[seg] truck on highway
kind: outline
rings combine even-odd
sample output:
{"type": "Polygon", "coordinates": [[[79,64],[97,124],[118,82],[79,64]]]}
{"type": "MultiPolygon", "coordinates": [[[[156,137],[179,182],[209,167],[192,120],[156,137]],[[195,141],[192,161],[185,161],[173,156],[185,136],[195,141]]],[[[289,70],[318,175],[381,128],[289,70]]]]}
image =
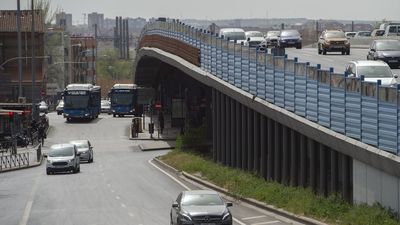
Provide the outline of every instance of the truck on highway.
{"type": "Polygon", "coordinates": [[[97,118],[100,113],[101,90],[100,86],[96,86],[91,84],[69,84],[65,89],[63,93],[64,101],[64,105],[63,114],[67,121],[70,121],[74,119],[83,118],[92,119],[97,118]]]}
{"type": "Polygon", "coordinates": [[[110,100],[111,104],[110,110],[113,115],[113,117],[119,116],[130,115],[134,115],[135,113],[137,101],[137,86],[134,84],[115,84],[111,89],[109,93],[110,100]]]}

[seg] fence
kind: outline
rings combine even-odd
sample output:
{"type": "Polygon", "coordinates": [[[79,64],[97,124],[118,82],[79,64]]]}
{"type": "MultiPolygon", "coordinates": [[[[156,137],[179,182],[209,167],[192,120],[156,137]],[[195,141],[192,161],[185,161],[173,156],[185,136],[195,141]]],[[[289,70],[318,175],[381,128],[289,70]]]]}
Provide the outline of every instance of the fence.
{"type": "Polygon", "coordinates": [[[29,166],[29,152],[25,152],[27,153],[20,153],[12,155],[4,155],[0,156],[0,171],[1,171],[5,169],[9,169],[19,167],[29,166]]]}
{"type": "Polygon", "coordinates": [[[375,83],[367,82],[362,78],[350,78],[342,74],[334,72],[333,67],[329,70],[322,70],[319,65],[313,66],[308,63],[299,62],[297,58],[289,59],[285,56],[275,56],[266,52],[262,52],[237,43],[231,42],[207,31],[186,25],[178,21],[173,20],[166,22],[157,21],[148,24],[143,30],[141,40],[148,35],[158,35],[162,37],[176,39],[200,50],[200,67],[206,71],[228,83],[287,110],[330,129],[397,155],[400,155],[400,113],[399,109],[400,99],[400,86],[390,87],[382,86],[379,81],[375,83]]]}

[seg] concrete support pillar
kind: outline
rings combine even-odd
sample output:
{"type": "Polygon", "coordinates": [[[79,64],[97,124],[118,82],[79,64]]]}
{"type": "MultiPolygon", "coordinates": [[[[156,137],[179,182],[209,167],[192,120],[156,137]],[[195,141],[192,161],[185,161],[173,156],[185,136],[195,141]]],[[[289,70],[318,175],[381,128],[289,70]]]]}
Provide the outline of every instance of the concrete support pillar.
{"type": "Polygon", "coordinates": [[[267,121],[265,116],[264,115],[260,115],[260,158],[260,173],[263,178],[267,178],[267,121]]]}
{"type": "Polygon", "coordinates": [[[350,202],[352,201],[352,197],[351,194],[352,192],[351,187],[352,189],[351,180],[351,172],[352,174],[351,168],[351,164],[350,166],[351,161],[350,157],[346,156],[348,155],[340,154],[341,156],[341,171],[342,185],[341,190],[342,188],[342,197],[346,200],[350,202]]]}
{"type": "Polygon", "coordinates": [[[228,166],[231,166],[231,124],[231,106],[230,108],[231,98],[227,96],[226,95],[225,108],[225,116],[226,114],[225,121],[226,129],[225,134],[226,138],[225,139],[225,147],[226,145],[225,151],[226,159],[225,157],[225,162],[224,164],[228,166]]]}
{"type": "Polygon", "coordinates": [[[248,143],[248,160],[247,169],[250,171],[252,171],[254,167],[254,133],[254,127],[253,120],[254,114],[253,116],[253,111],[251,108],[247,108],[247,127],[248,125],[247,133],[248,139],[247,137],[248,143]]]}
{"type": "Polygon", "coordinates": [[[330,188],[330,193],[337,193],[338,191],[338,152],[334,150],[331,149],[330,154],[330,182],[329,180],[330,188]]]}
{"type": "Polygon", "coordinates": [[[243,170],[247,170],[248,167],[247,162],[247,157],[249,146],[248,148],[247,131],[247,107],[244,105],[242,105],[242,168],[243,170]]]}
{"type": "Polygon", "coordinates": [[[233,99],[231,99],[230,109],[231,119],[230,123],[231,127],[230,132],[230,138],[231,142],[230,147],[231,163],[230,165],[235,168],[237,167],[236,158],[236,137],[235,139],[236,133],[236,107],[235,109],[236,101],[233,99]]]}
{"type": "Polygon", "coordinates": [[[281,182],[282,167],[282,145],[281,128],[281,124],[277,122],[275,122],[274,133],[275,133],[274,137],[275,141],[274,140],[275,145],[274,154],[274,180],[278,182],[281,182]]]}
{"type": "Polygon", "coordinates": [[[218,137],[217,132],[217,105],[216,96],[217,94],[215,89],[212,89],[212,119],[213,137],[213,158],[214,162],[218,161],[217,160],[217,141],[218,137]]]}
{"type": "Polygon", "coordinates": [[[325,196],[327,195],[327,154],[328,148],[322,144],[319,144],[319,193],[325,196]]]}
{"type": "Polygon", "coordinates": [[[298,142],[297,140],[298,136],[296,132],[292,129],[290,133],[291,135],[290,154],[291,158],[290,163],[290,185],[293,186],[297,186],[298,184],[298,161],[299,154],[297,154],[299,150],[298,142]]]}
{"type": "Polygon", "coordinates": [[[300,168],[299,185],[303,187],[306,187],[307,183],[307,143],[307,137],[301,134],[300,135],[300,157],[299,155],[300,161],[300,168]]]}
{"type": "Polygon", "coordinates": [[[216,96],[217,118],[216,122],[217,126],[217,161],[220,162],[221,162],[222,158],[222,144],[221,140],[222,136],[221,134],[222,132],[222,122],[221,117],[222,113],[221,106],[221,93],[217,91],[216,92],[216,96]]]}
{"type": "Polygon", "coordinates": [[[318,173],[317,168],[317,153],[315,147],[315,142],[313,139],[309,138],[308,141],[308,149],[310,162],[309,163],[309,176],[308,174],[310,181],[309,185],[314,191],[316,190],[317,174],[318,173]]]}
{"type": "Polygon", "coordinates": [[[253,121],[254,133],[253,132],[254,140],[254,154],[253,158],[254,170],[255,171],[259,174],[260,174],[260,160],[261,156],[260,149],[260,114],[256,111],[254,111],[253,121]]]}
{"type": "Polygon", "coordinates": [[[281,182],[286,185],[289,184],[289,172],[290,154],[290,149],[289,151],[290,145],[290,137],[288,132],[288,128],[286,126],[282,125],[282,148],[282,180],[281,182]]]}
{"type": "Polygon", "coordinates": [[[242,146],[242,122],[241,104],[238,102],[236,102],[236,162],[237,168],[242,168],[242,151],[244,151],[244,149],[242,146]]]}
{"type": "Polygon", "coordinates": [[[226,113],[226,108],[225,106],[226,98],[225,94],[221,93],[221,163],[225,165],[226,165],[226,119],[225,121],[226,113]]]}
{"type": "Polygon", "coordinates": [[[274,140],[275,132],[274,134],[275,121],[271,120],[273,119],[268,118],[267,133],[267,179],[269,180],[273,180],[274,176],[274,152],[275,148],[274,144],[274,140]]]}

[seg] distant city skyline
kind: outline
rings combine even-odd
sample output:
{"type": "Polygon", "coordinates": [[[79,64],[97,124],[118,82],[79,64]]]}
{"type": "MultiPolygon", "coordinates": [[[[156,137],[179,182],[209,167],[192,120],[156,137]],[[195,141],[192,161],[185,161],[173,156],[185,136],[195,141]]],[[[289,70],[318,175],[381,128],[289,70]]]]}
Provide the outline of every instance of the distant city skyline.
{"type": "MultiPolygon", "coordinates": [[[[249,3],[242,0],[220,0],[216,1],[210,0],[195,1],[181,0],[173,0],[167,1],[163,0],[141,1],[139,2],[127,0],[101,1],[95,0],[51,0],[53,9],[58,8],[64,12],[73,14],[73,24],[80,24],[87,23],[87,14],[94,12],[103,13],[106,18],[114,18],[115,16],[130,17],[142,17],[147,19],[154,17],[166,17],[184,19],[218,20],[225,19],[272,18],[296,18],[319,19],[346,20],[359,20],[380,21],[384,19],[391,21],[400,21],[400,0],[382,0],[377,3],[371,1],[355,0],[357,1],[337,0],[333,2],[328,2],[317,0],[291,0],[280,2],[265,0],[254,0],[249,3]]],[[[1,0],[0,9],[5,10],[11,10],[16,9],[16,0],[1,0]]],[[[22,9],[26,9],[30,0],[21,0],[22,9]]]]}

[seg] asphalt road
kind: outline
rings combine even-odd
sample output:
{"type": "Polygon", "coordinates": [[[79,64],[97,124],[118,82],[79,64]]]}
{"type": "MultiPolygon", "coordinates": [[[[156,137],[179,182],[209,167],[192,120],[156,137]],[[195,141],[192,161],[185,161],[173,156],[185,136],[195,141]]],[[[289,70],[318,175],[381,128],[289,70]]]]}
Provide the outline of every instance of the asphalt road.
{"type": "MultiPolygon", "coordinates": [[[[345,67],[349,61],[356,60],[366,60],[367,52],[368,54],[368,49],[360,49],[352,48],[350,55],[343,55],[339,52],[328,52],[327,55],[318,55],[316,48],[306,48],[300,49],[290,48],[286,48],[286,53],[288,56],[288,58],[293,58],[297,57],[300,62],[310,62],[311,65],[315,65],[320,64],[322,69],[328,69],[333,66],[335,73],[344,73],[345,67]]],[[[400,69],[392,69],[393,73],[400,75],[400,69]]]]}
{"type": "MultiPolygon", "coordinates": [[[[76,139],[89,139],[94,147],[94,163],[81,163],[81,172],[77,174],[67,174],[45,175],[45,162],[39,167],[4,173],[0,173],[0,225],[38,225],[47,224],[76,225],[80,224],[117,225],[121,224],[148,225],[164,225],[169,224],[169,213],[171,204],[181,190],[186,188],[148,162],[156,156],[167,153],[166,151],[148,152],[140,152],[137,146],[141,142],[128,140],[128,133],[130,118],[114,118],[105,114],[92,122],[65,123],[64,119],[54,113],[49,113],[51,129],[44,147],[76,139]]],[[[291,221],[241,203],[235,202],[232,211],[236,221],[234,224],[289,224],[291,221]]],[[[199,189],[193,183],[181,181],[187,187],[191,189],[199,189]]]]}

